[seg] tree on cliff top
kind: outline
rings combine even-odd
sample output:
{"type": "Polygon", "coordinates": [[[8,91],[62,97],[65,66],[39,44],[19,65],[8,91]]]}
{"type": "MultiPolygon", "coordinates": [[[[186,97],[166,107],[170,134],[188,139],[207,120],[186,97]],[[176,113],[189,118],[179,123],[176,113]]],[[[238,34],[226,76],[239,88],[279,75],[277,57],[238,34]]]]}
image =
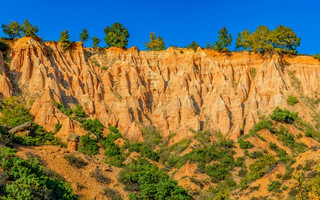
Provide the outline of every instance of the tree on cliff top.
{"type": "Polygon", "coordinates": [[[154,51],[165,50],[165,45],[164,41],[162,37],[158,36],[158,38],[156,37],[155,32],[151,32],[153,33],[150,33],[150,40],[147,44],[145,41],[146,49],[149,50],[154,51]]]}
{"type": "Polygon", "coordinates": [[[238,34],[238,38],[236,40],[236,49],[249,50],[249,51],[260,52],[264,53],[265,52],[270,52],[287,53],[296,54],[297,52],[296,48],[300,45],[301,38],[297,37],[297,36],[290,27],[287,27],[280,25],[274,30],[270,31],[268,27],[260,25],[251,35],[248,29],[238,34]]]}
{"type": "Polygon", "coordinates": [[[9,36],[9,38],[13,39],[17,37],[21,37],[21,28],[19,23],[17,22],[10,21],[10,23],[8,25],[2,24],[2,28],[4,33],[9,36]]]}
{"type": "Polygon", "coordinates": [[[71,45],[72,44],[70,40],[69,39],[70,37],[68,33],[68,30],[64,30],[66,31],[62,31],[59,39],[60,45],[63,50],[64,50],[68,49],[71,45]]]}
{"type": "Polygon", "coordinates": [[[115,23],[105,28],[104,31],[106,34],[105,41],[108,47],[115,47],[126,48],[126,47],[128,44],[129,33],[127,29],[120,23],[115,23]]]}
{"type": "Polygon", "coordinates": [[[92,46],[94,48],[98,47],[98,43],[99,44],[101,40],[97,37],[93,36],[92,39],[92,43],[93,41],[92,46]]]}
{"type": "Polygon", "coordinates": [[[193,42],[185,48],[189,49],[193,49],[196,53],[198,47],[200,47],[200,46],[197,42],[193,41],[193,42]]]}
{"type": "Polygon", "coordinates": [[[21,30],[25,37],[30,37],[35,38],[37,37],[36,32],[37,34],[38,30],[37,26],[34,25],[34,26],[31,25],[27,19],[26,19],[22,25],[21,26],[21,30]]]}
{"type": "Polygon", "coordinates": [[[227,31],[226,27],[224,27],[218,32],[219,34],[218,39],[219,40],[215,42],[214,49],[215,50],[222,52],[228,51],[229,49],[228,47],[230,46],[232,41],[232,37],[230,33],[228,33],[228,29],[227,31]]]}
{"type": "Polygon", "coordinates": [[[89,38],[89,34],[87,30],[88,29],[82,29],[82,32],[78,35],[80,35],[80,40],[83,42],[87,41],[89,38]]]}

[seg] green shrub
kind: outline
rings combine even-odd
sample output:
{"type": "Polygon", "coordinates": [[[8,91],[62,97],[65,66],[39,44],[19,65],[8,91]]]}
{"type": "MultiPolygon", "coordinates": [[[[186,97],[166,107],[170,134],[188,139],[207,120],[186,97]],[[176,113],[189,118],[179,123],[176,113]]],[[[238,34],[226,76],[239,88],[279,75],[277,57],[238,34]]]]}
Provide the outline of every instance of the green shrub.
{"type": "Polygon", "coordinates": [[[287,190],[289,188],[285,185],[283,185],[282,188],[282,190],[287,190]]]}
{"type": "Polygon", "coordinates": [[[52,102],[54,106],[55,106],[64,114],[68,116],[71,116],[72,114],[72,110],[69,108],[65,108],[63,104],[58,102],[52,101],[54,102],[52,102]]]}
{"type": "Polygon", "coordinates": [[[10,146],[12,143],[14,135],[5,130],[1,125],[0,128],[0,147],[1,145],[6,146],[10,146]]]}
{"type": "Polygon", "coordinates": [[[276,131],[276,130],[273,126],[272,128],[272,124],[271,122],[266,120],[263,120],[254,125],[254,127],[250,130],[249,135],[253,135],[257,133],[259,131],[263,129],[268,129],[270,132],[275,133],[276,131]]]}
{"type": "Polygon", "coordinates": [[[292,106],[293,106],[300,101],[297,99],[297,97],[290,95],[289,95],[287,99],[287,103],[292,106]]]}
{"type": "Polygon", "coordinates": [[[1,38],[0,39],[0,51],[6,51],[8,48],[9,47],[7,43],[1,38]]]}
{"type": "Polygon", "coordinates": [[[287,123],[291,123],[297,119],[298,115],[298,113],[294,113],[287,110],[286,109],[282,110],[281,108],[277,107],[273,110],[273,112],[270,116],[271,119],[273,120],[287,123]]]}
{"type": "Polygon", "coordinates": [[[264,176],[270,170],[275,166],[277,162],[275,157],[272,155],[264,155],[264,156],[255,161],[254,163],[249,166],[250,171],[250,175],[253,181],[254,180],[258,179],[264,176]]]}
{"type": "Polygon", "coordinates": [[[273,181],[269,184],[268,185],[267,189],[269,190],[267,191],[279,192],[282,184],[277,180],[275,181],[273,181]]]}
{"type": "Polygon", "coordinates": [[[21,26],[21,30],[25,37],[30,37],[35,38],[37,37],[36,33],[37,35],[38,30],[37,26],[34,25],[33,27],[32,24],[30,24],[28,20],[27,21],[27,18],[21,26]]]}
{"type": "Polygon", "coordinates": [[[100,121],[96,118],[94,120],[90,119],[89,120],[85,120],[82,124],[82,125],[84,128],[86,130],[90,132],[96,136],[99,140],[102,138],[102,132],[104,128],[104,127],[100,121]]]}
{"type": "Polygon", "coordinates": [[[248,141],[245,141],[241,139],[238,141],[238,142],[240,146],[241,149],[249,149],[253,147],[255,146],[248,141]]]}
{"type": "Polygon", "coordinates": [[[177,182],[169,179],[169,176],[162,171],[156,166],[151,164],[147,161],[143,159],[137,159],[139,160],[134,160],[121,171],[119,175],[119,181],[125,185],[125,189],[133,192],[129,197],[129,199],[145,199],[143,198],[152,199],[185,199],[183,200],[193,199],[183,188],[177,185],[177,182]]]}
{"type": "Polygon", "coordinates": [[[78,198],[72,194],[72,189],[68,185],[61,181],[53,178],[48,177],[44,172],[44,168],[41,166],[39,161],[35,158],[29,158],[28,160],[24,160],[20,158],[15,155],[16,151],[17,150],[2,146],[0,149],[0,165],[3,170],[5,170],[6,176],[10,180],[10,184],[7,184],[3,193],[2,194],[1,199],[57,199],[74,200],[78,198]]]}
{"type": "Polygon", "coordinates": [[[0,117],[0,124],[5,125],[7,125],[11,127],[15,127],[26,122],[32,121],[33,117],[25,106],[25,105],[22,100],[17,97],[13,96],[14,97],[8,97],[3,99],[0,105],[0,111],[2,114],[0,117]]]}
{"type": "Polygon", "coordinates": [[[94,178],[95,178],[95,180],[99,182],[104,184],[108,184],[111,183],[111,179],[105,176],[100,169],[96,168],[98,169],[96,169],[91,172],[90,173],[89,175],[94,178]]]}
{"type": "Polygon", "coordinates": [[[58,138],[54,137],[54,133],[50,132],[47,132],[42,126],[35,124],[34,124],[29,128],[30,134],[30,136],[14,136],[13,141],[16,143],[28,146],[37,146],[45,144],[63,146],[63,143],[62,143],[60,138],[58,138]]]}
{"type": "Polygon", "coordinates": [[[75,109],[72,110],[73,114],[77,117],[83,118],[86,117],[86,113],[83,109],[83,107],[79,104],[77,104],[75,108],[75,109]]]}
{"type": "Polygon", "coordinates": [[[198,47],[200,47],[200,46],[197,42],[193,41],[192,42],[192,43],[185,48],[189,49],[193,49],[194,51],[195,52],[196,52],[198,47]]]}
{"type": "Polygon", "coordinates": [[[82,158],[74,156],[75,155],[69,154],[71,155],[65,155],[64,157],[70,165],[79,169],[80,168],[84,168],[88,163],[83,160],[82,158]]]}
{"type": "Polygon", "coordinates": [[[90,156],[95,155],[99,153],[99,147],[97,143],[94,139],[91,139],[89,134],[87,134],[80,137],[79,148],[79,152],[86,154],[90,156]]]}
{"type": "Polygon", "coordinates": [[[257,151],[259,150],[255,151],[254,151],[251,153],[249,155],[250,158],[255,159],[260,158],[264,155],[262,151],[257,151]]]}
{"type": "Polygon", "coordinates": [[[153,127],[149,126],[149,127],[144,126],[141,130],[144,140],[145,145],[151,149],[154,150],[154,149],[161,141],[161,137],[159,131],[158,131],[153,127]]]}
{"type": "Polygon", "coordinates": [[[319,60],[320,60],[320,54],[316,54],[312,55],[313,57],[319,60]]]}
{"type": "Polygon", "coordinates": [[[60,128],[61,130],[62,124],[58,123],[57,123],[55,126],[55,133],[59,132],[60,128]]]}

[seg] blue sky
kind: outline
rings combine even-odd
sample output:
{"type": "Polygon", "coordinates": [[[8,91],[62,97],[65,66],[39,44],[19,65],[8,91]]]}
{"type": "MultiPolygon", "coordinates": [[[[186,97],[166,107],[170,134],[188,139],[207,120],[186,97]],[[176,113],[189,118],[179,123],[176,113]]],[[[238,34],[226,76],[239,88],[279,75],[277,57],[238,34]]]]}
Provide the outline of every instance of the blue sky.
{"type": "MultiPolygon", "coordinates": [[[[71,36],[71,40],[75,41],[79,40],[79,34],[82,28],[87,28],[91,36],[99,37],[102,41],[99,45],[104,46],[104,34],[103,29],[115,22],[121,22],[130,32],[129,47],[136,46],[141,50],[145,49],[144,42],[148,42],[150,32],[154,32],[164,38],[166,45],[186,46],[194,40],[204,47],[208,43],[213,43],[216,39],[220,28],[226,26],[233,36],[233,44],[237,33],[247,28],[252,32],[258,25],[265,25],[272,29],[280,24],[291,27],[302,40],[298,49],[299,53],[310,54],[320,53],[320,11],[319,13],[320,2],[315,0],[307,0],[303,1],[293,0],[267,0],[263,1],[255,0],[240,0],[219,1],[199,0],[195,1],[181,0],[168,0],[156,1],[134,0],[111,1],[103,0],[55,0],[51,1],[45,0],[39,1],[31,0],[1,1],[0,23],[8,24],[10,20],[22,22],[26,19],[33,24],[37,25],[39,29],[38,35],[45,40],[58,40],[61,31],[68,29],[71,36]]],[[[91,46],[90,41],[85,46],[91,46]]],[[[1,31],[0,36],[5,36],[1,31]]]]}

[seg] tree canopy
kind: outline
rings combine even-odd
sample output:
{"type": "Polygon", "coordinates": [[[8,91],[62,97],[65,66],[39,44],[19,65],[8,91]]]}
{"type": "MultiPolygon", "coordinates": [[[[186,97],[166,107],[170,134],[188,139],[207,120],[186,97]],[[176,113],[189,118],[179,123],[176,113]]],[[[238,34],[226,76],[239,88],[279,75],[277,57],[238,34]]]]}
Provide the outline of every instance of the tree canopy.
{"type": "Polygon", "coordinates": [[[148,50],[154,51],[165,50],[165,45],[164,41],[162,37],[158,36],[158,39],[157,36],[156,37],[155,32],[151,32],[153,33],[150,33],[150,41],[147,43],[145,43],[147,51],[148,50]]]}
{"type": "Polygon", "coordinates": [[[37,34],[38,30],[37,26],[34,25],[34,26],[31,25],[27,19],[26,19],[22,25],[21,26],[21,30],[25,37],[30,37],[35,38],[37,37],[36,32],[37,34]]]}
{"type": "Polygon", "coordinates": [[[128,44],[129,33],[127,28],[126,28],[120,23],[115,23],[110,26],[107,26],[104,30],[104,31],[106,34],[105,40],[107,47],[115,47],[126,48],[126,47],[128,44]]]}
{"type": "Polygon", "coordinates": [[[297,52],[296,48],[300,45],[301,38],[297,37],[297,36],[291,28],[280,25],[274,30],[269,30],[269,28],[265,26],[261,25],[251,34],[248,29],[239,33],[238,32],[238,37],[236,40],[236,49],[243,50],[247,50],[255,52],[272,52],[287,53],[296,54],[297,52]]]}
{"type": "Polygon", "coordinates": [[[185,48],[192,49],[196,52],[197,48],[201,46],[197,43],[198,42],[192,41],[192,43],[185,48]]]}
{"type": "Polygon", "coordinates": [[[18,22],[10,21],[10,23],[8,25],[2,24],[2,28],[4,33],[10,38],[13,39],[17,37],[21,37],[21,28],[19,23],[18,22]]]}

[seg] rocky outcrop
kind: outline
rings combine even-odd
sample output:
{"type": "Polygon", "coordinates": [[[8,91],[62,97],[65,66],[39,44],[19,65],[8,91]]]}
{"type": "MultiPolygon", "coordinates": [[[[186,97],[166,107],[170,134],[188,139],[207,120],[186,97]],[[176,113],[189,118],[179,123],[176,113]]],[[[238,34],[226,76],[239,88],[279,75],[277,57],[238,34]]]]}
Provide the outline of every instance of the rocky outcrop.
{"type": "Polygon", "coordinates": [[[228,54],[221,54],[212,50],[201,50],[200,48],[196,51],[179,48],[170,48],[164,51],[140,51],[135,48],[125,50],[114,48],[96,50],[84,48],[81,43],[74,43],[71,49],[64,52],[56,42],[41,43],[30,38],[22,38],[14,42],[8,56],[12,62],[4,62],[3,56],[0,52],[0,95],[7,96],[21,94],[28,100],[34,100],[31,111],[35,117],[35,121],[49,130],[53,131],[55,124],[59,123],[63,125],[57,136],[63,138],[70,134],[75,133],[81,135],[86,133],[78,123],[61,113],[56,107],[52,105],[52,101],[62,102],[67,106],[73,107],[80,103],[91,117],[96,117],[105,125],[110,124],[119,127],[124,136],[134,141],[143,141],[139,127],[142,123],[147,126],[151,125],[160,130],[166,136],[172,133],[177,133],[173,140],[178,141],[186,137],[191,137],[196,130],[210,130],[219,131],[230,138],[235,140],[241,134],[245,134],[258,122],[260,117],[269,113],[277,106],[296,111],[311,123],[312,110],[302,101],[293,107],[287,105],[286,100],[289,94],[302,98],[306,97],[315,98],[320,88],[320,62],[312,57],[304,56],[297,56],[261,55],[245,52],[236,52],[228,54]]]}

